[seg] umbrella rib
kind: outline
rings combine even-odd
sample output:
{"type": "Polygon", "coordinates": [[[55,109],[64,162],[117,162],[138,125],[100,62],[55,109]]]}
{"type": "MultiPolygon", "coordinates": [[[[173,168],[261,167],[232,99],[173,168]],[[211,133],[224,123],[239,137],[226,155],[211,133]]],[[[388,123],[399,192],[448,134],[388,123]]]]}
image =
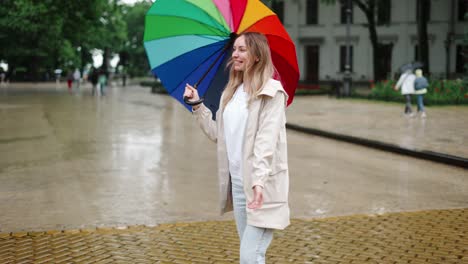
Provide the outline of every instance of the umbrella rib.
{"type": "Polygon", "coordinates": [[[217,57],[212,63],[205,73],[203,75],[197,82],[194,86],[196,89],[198,86],[205,78],[214,66],[219,60],[222,56],[233,43],[237,35],[235,33],[231,33],[230,38],[230,39],[223,48],[221,52],[219,53],[217,57]]]}

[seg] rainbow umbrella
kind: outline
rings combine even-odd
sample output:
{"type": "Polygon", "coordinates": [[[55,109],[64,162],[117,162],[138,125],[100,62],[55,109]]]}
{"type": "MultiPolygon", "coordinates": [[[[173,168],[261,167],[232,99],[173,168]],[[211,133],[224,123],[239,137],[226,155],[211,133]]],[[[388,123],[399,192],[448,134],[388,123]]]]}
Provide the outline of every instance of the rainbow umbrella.
{"type": "Polygon", "coordinates": [[[267,37],[271,50],[273,62],[277,70],[277,74],[273,77],[281,81],[289,96],[288,105],[292,102],[299,77],[296,53],[294,44],[275,13],[258,0],[157,0],[148,11],[145,18],[144,44],[153,74],[159,78],[169,94],[190,109],[189,105],[184,102],[183,95],[186,83],[196,85],[200,96],[204,96],[204,104],[215,113],[219,106],[219,99],[228,79],[227,62],[231,55],[232,45],[236,36],[243,32],[261,32],[267,37]]]}

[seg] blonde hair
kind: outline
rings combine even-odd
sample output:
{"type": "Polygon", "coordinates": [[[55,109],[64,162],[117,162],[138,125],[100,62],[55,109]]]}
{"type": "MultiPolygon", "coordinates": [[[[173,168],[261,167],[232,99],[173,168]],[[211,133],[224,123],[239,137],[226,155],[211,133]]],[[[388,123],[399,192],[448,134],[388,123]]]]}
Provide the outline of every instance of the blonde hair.
{"type": "Polygon", "coordinates": [[[422,77],[423,73],[421,69],[417,69],[415,72],[415,75],[418,77],[422,77]]]}
{"type": "Polygon", "coordinates": [[[233,96],[237,88],[243,83],[247,91],[249,91],[249,95],[248,106],[258,96],[264,86],[273,76],[276,70],[273,64],[270,50],[267,38],[263,34],[254,32],[247,32],[239,35],[237,38],[243,36],[245,40],[247,51],[250,58],[250,65],[247,65],[245,71],[237,71],[232,67],[233,59],[231,56],[227,65],[229,69],[229,80],[223,92],[224,95],[222,103],[222,108],[224,108],[233,96]]]}

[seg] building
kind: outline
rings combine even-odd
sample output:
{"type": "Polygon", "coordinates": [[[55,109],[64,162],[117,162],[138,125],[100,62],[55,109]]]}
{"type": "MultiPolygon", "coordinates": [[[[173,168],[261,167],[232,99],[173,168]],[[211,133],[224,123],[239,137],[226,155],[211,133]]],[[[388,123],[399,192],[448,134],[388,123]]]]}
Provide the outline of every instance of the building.
{"type": "MultiPolygon", "coordinates": [[[[302,81],[309,82],[325,81],[335,79],[342,79],[345,67],[346,47],[346,20],[344,4],[340,0],[336,0],[334,4],[327,4],[322,0],[277,0],[270,2],[271,7],[279,16],[296,45],[299,67],[302,81]]],[[[464,16],[468,9],[468,0],[430,0],[428,28],[430,71],[435,78],[457,77],[466,73],[464,66],[466,61],[463,55],[464,45],[464,36],[468,31],[468,20],[464,16]]],[[[392,78],[402,64],[417,60],[418,45],[416,17],[418,15],[416,6],[417,0],[384,0],[379,2],[384,5],[376,15],[378,41],[383,44],[381,60],[387,72],[387,77],[392,78]]],[[[366,17],[359,7],[354,4],[352,8],[351,43],[350,53],[352,77],[354,81],[368,81],[374,79],[373,73],[372,50],[366,17]]]]}

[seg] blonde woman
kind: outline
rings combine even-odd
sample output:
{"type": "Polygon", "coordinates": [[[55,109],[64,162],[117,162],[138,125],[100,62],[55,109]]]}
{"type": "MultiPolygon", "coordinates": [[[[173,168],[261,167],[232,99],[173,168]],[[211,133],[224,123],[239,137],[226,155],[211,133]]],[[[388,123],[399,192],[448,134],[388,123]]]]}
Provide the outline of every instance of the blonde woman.
{"type": "Polygon", "coordinates": [[[415,91],[414,93],[417,97],[417,104],[418,112],[422,118],[426,118],[426,114],[424,104],[423,102],[424,96],[427,92],[427,87],[428,89],[429,84],[427,80],[423,75],[423,71],[421,69],[417,69],[415,72],[416,77],[415,82],[415,91]]]}
{"type": "MultiPolygon", "coordinates": [[[[193,114],[206,135],[217,144],[218,168],[221,214],[233,210],[240,242],[240,263],[265,263],[265,255],[273,237],[273,229],[285,229],[290,224],[288,199],[289,179],[287,157],[286,124],[285,109],[288,97],[280,82],[271,78],[275,72],[267,39],[263,34],[249,32],[239,35],[234,43],[232,56],[228,65],[230,69],[229,81],[224,90],[220,100],[220,108],[216,114],[216,121],[212,120],[212,112],[202,104],[193,106],[193,114]]],[[[191,101],[199,100],[198,91],[188,84],[184,94],[191,101]]]]}

